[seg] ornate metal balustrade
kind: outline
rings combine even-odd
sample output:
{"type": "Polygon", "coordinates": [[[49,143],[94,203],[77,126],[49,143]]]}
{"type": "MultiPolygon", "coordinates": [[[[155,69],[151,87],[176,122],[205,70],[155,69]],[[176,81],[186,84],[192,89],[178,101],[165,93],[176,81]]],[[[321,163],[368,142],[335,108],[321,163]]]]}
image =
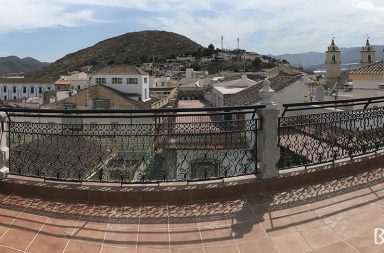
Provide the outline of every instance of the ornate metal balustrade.
{"type": "Polygon", "coordinates": [[[263,106],[248,106],[244,107],[202,108],[192,109],[124,110],[97,111],[93,110],[68,110],[2,109],[9,115],[5,125],[10,152],[8,164],[11,174],[57,180],[118,182],[125,183],[202,180],[238,176],[256,173],[257,164],[257,132],[260,124],[255,111],[263,106]]]}
{"type": "Polygon", "coordinates": [[[281,156],[278,164],[280,169],[311,165],[334,161],[344,158],[351,158],[361,155],[374,152],[384,148],[384,107],[367,108],[369,104],[380,103],[384,102],[384,97],[374,97],[376,98],[359,99],[318,103],[310,103],[290,104],[284,105],[285,109],[283,115],[279,120],[279,144],[281,152],[281,156]],[[323,112],[319,114],[319,110],[331,107],[347,107],[352,108],[358,106],[363,109],[347,110],[335,110],[332,112],[323,112]],[[292,116],[284,116],[285,112],[290,111],[301,111],[302,115],[292,116]],[[318,113],[308,114],[308,110],[317,111],[318,113]]]}

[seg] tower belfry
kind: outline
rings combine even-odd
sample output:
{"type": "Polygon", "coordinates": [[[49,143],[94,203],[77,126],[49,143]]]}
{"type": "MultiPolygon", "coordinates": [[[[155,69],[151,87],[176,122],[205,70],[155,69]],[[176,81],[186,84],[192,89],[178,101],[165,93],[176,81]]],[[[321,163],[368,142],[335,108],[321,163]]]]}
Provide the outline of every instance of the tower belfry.
{"type": "Polygon", "coordinates": [[[325,61],[326,67],[326,83],[332,85],[336,83],[339,80],[341,72],[341,60],[339,47],[335,45],[334,38],[333,36],[331,44],[326,52],[326,63],[325,61]]]}
{"type": "Polygon", "coordinates": [[[367,37],[366,44],[367,45],[363,46],[360,52],[360,62],[362,66],[366,66],[367,65],[375,62],[375,51],[372,45],[370,45],[369,38],[370,37],[367,37]]]}

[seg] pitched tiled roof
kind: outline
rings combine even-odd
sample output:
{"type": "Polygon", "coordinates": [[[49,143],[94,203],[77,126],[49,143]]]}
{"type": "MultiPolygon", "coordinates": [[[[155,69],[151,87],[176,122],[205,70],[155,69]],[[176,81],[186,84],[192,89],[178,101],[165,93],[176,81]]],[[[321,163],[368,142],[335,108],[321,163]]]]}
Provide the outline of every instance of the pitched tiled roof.
{"type": "Polygon", "coordinates": [[[242,75],[240,79],[232,80],[221,82],[217,84],[213,85],[215,86],[222,87],[245,87],[249,87],[257,83],[256,82],[256,81],[249,79],[246,75],[242,75]]]}
{"type": "MultiPolygon", "coordinates": [[[[263,81],[262,81],[237,93],[232,95],[228,95],[224,100],[224,104],[227,106],[232,106],[249,105],[254,103],[260,100],[259,90],[263,87],[263,81]]],[[[279,74],[279,75],[269,79],[270,83],[270,86],[273,90],[278,91],[283,89],[301,78],[304,75],[300,74],[291,75],[283,74],[279,74]]]]}
{"type": "Polygon", "coordinates": [[[149,74],[139,68],[135,67],[137,66],[129,65],[108,65],[99,71],[93,74],[104,75],[146,75],[149,74]]]}
{"type": "MultiPolygon", "coordinates": [[[[45,105],[46,108],[55,108],[62,105],[66,103],[76,104],[78,103],[74,101],[80,101],[75,99],[85,93],[94,94],[104,94],[106,90],[110,91],[107,96],[97,97],[100,99],[108,99],[112,101],[116,101],[115,97],[119,97],[126,101],[126,103],[131,105],[133,107],[130,109],[150,109],[152,104],[160,100],[156,98],[151,98],[151,100],[144,102],[134,100],[128,97],[130,94],[123,93],[105,85],[97,85],[91,86],[85,89],[80,91],[74,95],[54,103],[45,105]]],[[[114,107],[114,109],[124,109],[120,108],[114,107]]]]}
{"type": "Polygon", "coordinates": [[[61,80],[57,80],[54,84],[59,85],[69,85],[72,83],[68,80],[64,80],[60,79],[61,80]]]}
{"type": "Polygon", "coordinates": [[[27,77],[28,78],[0,78],[0,84],[53,84],[57,79],[50,78],[46,79],[39,79],[41,80],[36,79],[32,79],[27,77]]]}
{"type": "Polygon", "coordinates": [[[359,74],[366,75],[375,74],[373,75],[383,74],[383,61],[378,61],[380,62],[373,63],[356,69],[351,71],[350,74],[359,74]]]}

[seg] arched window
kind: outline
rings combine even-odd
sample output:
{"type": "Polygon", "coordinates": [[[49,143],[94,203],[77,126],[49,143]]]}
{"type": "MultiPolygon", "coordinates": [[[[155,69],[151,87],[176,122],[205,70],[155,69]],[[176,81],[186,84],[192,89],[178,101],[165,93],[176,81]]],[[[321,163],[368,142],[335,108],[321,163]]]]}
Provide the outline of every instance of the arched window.
{"type": "Polygon", "coordinates": [[[371,63],[372,61],[372,56],[370,55],[368,55],[368,63],[371,63]]]}
{"type": "Polygon", "coordinates": [[[332,55],[332,63],[336,63],[336,56],[334,55],[332,55]]]}

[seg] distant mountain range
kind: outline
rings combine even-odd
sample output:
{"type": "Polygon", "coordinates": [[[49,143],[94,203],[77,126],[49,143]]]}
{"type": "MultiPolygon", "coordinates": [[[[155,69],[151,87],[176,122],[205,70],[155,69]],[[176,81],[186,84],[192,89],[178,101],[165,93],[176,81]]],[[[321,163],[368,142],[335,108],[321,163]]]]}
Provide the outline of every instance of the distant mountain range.
{"type": "Polygon", "coordinates": [[[57,78],[59,75],[84,68],[91,67],[91,71],[97,70],[107,65],[118,64],[126,64],[139,65],[145,62],[152,62],[153,55],[157,62],[169,58],[192,53],[204,48],[195,42],[184,36],[176,33],[163,31],[151,31],[133,32],[110,38],[99,42],[92,46],[67,55],[42,69],[33,73],[29,73],[27,77],[33,80],[57,78]]]}
{"type": "Polygon", "coordinates": [[[40,69],[48,65],[50,63],[42,62],[41,62],[31,57],[22,58],[22,59],[16,56],[10,56],[6,57],[0,57],[0,75],[3,75],[13,73],[17,73],[35,71],[40,69]]]}
{"type": "MultiPolygon", "coordinates": [[[[324,52],[310,52],[294,54],[273,55],[271,56],[277,59],[284,59],[288,61],[291,65],[296,66],[302,66],[306,69],[310,70],[319,69],[325,69],[325,49],[324,52]]],[[[361,47],[352,47],[348,48],[340,48],[341,54],[341,58],[342,64],[360,63],[360,53],[361,47]]],[[[383,53],[384,45],[373,45],[376,52],[376,60],[379,60],[383,59],[383,53]]]]}

